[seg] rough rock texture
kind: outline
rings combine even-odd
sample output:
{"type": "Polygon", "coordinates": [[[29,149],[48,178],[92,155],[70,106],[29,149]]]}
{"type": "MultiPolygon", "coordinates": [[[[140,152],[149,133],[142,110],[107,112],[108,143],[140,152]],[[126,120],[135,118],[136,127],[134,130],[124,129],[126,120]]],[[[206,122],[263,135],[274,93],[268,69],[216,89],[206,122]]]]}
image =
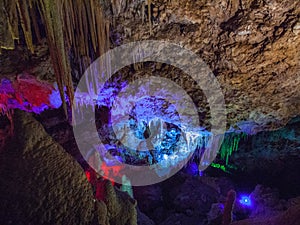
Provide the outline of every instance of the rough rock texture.
{"type": "Polygon", "coordinates": [[[18,111],[14,115],[15,130],[15,134],[1,152],[0,157],[0,223],[4,225],[9,224],[29,224],[61,224],[65,225],[86,224],[117,225],[136,225],[136,203],[127,194],[117,190],[108,181],[105,187],[106,193],[105,203],[96,201],[93,194],[92,188],[87,180],[84,172],[78,163],[57,144],[45,131],[40,123],[39,123],[28,114],[18,111]]]}
{"type": "Polygon", "coordinates": [[[300,215],[299,213],[300,209],[300,205],[296,205],[291,207],[287,210],[288,211],[283,212],[276,216],[271,217],[267,217],[250,219],[239,221],[232,223],[232,225],[263,225],[267,224],[272,225],[295,225],[299,224],[300,219],[300,215]]]}
{"type": "Polygon", "coordinates": [[[81,167],[57,144],[47,135],[42,126],[29,115],[21,112],[16,112],[14,121],[16,135],[0,155],[0,184],[1,205],[0,216],[1,224],[27,224],[30,220],[32,224],[89,224],[93,221],[94,201],[92,190],[81,167]]]}
{"type": "Polygon", "coordinates": [[[143,213],[137,208],[137,220],[139,221],[137,221],[139,225],[155,225],[155,223],[147,216],[143,213]]]}
{"type": "Polygon", "coordinates": [[[155,222],[155,224],[166,225],[183,224],[181,225],[190,224],[198,225],[203,224],[208,224],[208,221],[213,220],[210,218],[215,216],[209,211],[212,205],[221,201],[225,201],[227,191],[232,188],[232,184],[229,182],[225,182],[225,178],[218,179],[207,177],[195,177],[182,173],[178,173],[173,177],[159,184],[142,187],[134,187],[134,195],[137,200],[139,209],[155,222]]]}
{"type": "Polygon", "coordinates": [[[134,192],[140,210],[152,219],[155,223],[160,225],[189,224],[202,225],[211,225],[230,224],[231,218],[237,225],[240,220],[244,224],[253,224],[255,220],[259,225],[261,221],[271,221],[279,219],[279,222],[273,224],[285,224],[283,218],[287,219],[287,224],[294,224],[291,222],[296,220],[299,216],[295,213],[300,203],[300,197],[287,199],[282,197],[276,188],[271,188],[261,185],[256,186],[249,196],[251,200],[251,206],[246,206],[240,203],[241,196],[246,193],[251,193],[241,189],[238,184],[233,184],[231,180],[223,177],[217,178],[207,176],[197,177],[191,176],[184,173],[178,173],[173,177],[162,183],[143,187],[135,187],[134,192]],[[228,198],[228,193],[235,193],[232,189],[236,190],[236,200],[231,199],[231,204],[228,198]]]}
{"type": "Polygon", "coordinates": [[[270,188],[263,187],[262,185],[257,185],[254,190],[251,194],[250,197],[252,201],[253,206],[254,205],[250,215],[250,218],[257,218],[262,217],[268,215],[268,216],[272,216],[276,215],[280,212],[284,211],[285,209],[285,201],[279,199],[279,195],[277,190],[273,190],[270,188]]]}
{"type": "MultiPolygon", "coordinates": [[[[277,0],[263,1],[259,0],[199,1],[190,0],[178,1],[156,0],[151,4],[152,35],[150,31],[146,5],[141,1],[118,1],[122,7],[114,11],[115,22],[113,27],[112,38],[116,46],[123,43],[148,39],[169,41],[178,44],[195,52],[209,65],[218,79],[225,95],[228,114],[228,123],[232,125],[239,121],[248,120],[254,121],[262,129],[270,129],[277,128],[283,125],[293,116],[299,114],[300,104],[299,97],[300,93],[299,58],[300,34],[300,2],[292,0],[285,1],[277,0]]],[[[155,70],[161,73],[171,73],[159,68],[155,70]]],[[[184,76],[178,72],[173,74],[174,77],[184,76]]],[[[191,93],[195,101],[198,92],[191,93]]],[[[184,86],[187,91],[191,86],[184,86]]]]}
{"type": "Polygon", "coordinates": [[[105,189],[104,201],[107,207],[109,220],[109,223],[115,225],[136,225],[137,223],[137,215],[135,207],[136,207],[136,201],[130,197],[127,193],[120,191],[112,186],[111,182],[106,182],[105,189]]]}
{"type": "Polygon", "coordinates": [[[6,77],[13,78],[17,75],[25,71],[29,72],[31,74],[36,75],[38,79],[45,80],[51,83],[55,82],[54,72],[49,55],[49,49],[47,45],[45,38],[39,45],[36,45],[35,53],[31,55],[30,51],[25,48],[21,43],[16,46],[15,50],[4,50],[0,56],[0,79],[6,77]]]}
{"type": "MultiPolygon", "coordinates": [[[[107,9],[105,13],[107,17],[111,16],[111,35],[112,47],[133,41],[146,40],[163,40],[178,44],[195,52],[209,65],[221,84],[225,97],[228,114],[228,125],[233,125],[239,121],[252,121],[257,130],[278,128],[282,126],[292,117],[299,114],[300,105],[299,98],[300,93],[299,58],[300,34],[300,1],[289,0],[285,1],[277,0],[264,1],[260,0],[197,1],[189,0],[180,1],[156,0],[151,0],[151,35],[149,26],[147,1],[118,0],[114,1],[104,0],[103,7],[107,9]]],[[[49,80],[54,80],[53,68],[50,64],[48,48],[41,42],[33,55],[19,44],[14,52],[5,50],[0,58],[0,77],[6,75],[10,76],[25,69],[31,71],[40,77],[49,80]]],[[[183,88],[192,96],[199,109],[200,114],[205,114],[209,109],[200,91],[189,82],[189,78],[177,70],[160,65],[156,65],[150,74],[159,74],[174,79],[183,78],[183,88]]],[[[74,80],[78,80],[80,74],[74,69],[73,74],[74,80]]],[[[208,124],[209,115],[208,114],[202,123],[208,124]]],[[[147,73],[142,69],[141,73],[147,73]]]]}
{"type": "Polygon", "coordinates": [[[299,152],[300,148],[300,124],[299,117],[297,117],[292,120],[284,127],[275,131],[266,131],[257,133],[256,135],[250,136],[240,142],[239,149],[230,158],[229,163],[235,166],[237,168],[232,171],[232,178],[234,178],[236,182],[244,183],[244,187],[250,187],[258,183],[263,185],[277,187],[285,197],[290,197],[299,194],[300,186],[299,179],[294,178],[300,176],[299,165],[300,167],[300,156],[299,152]]]}
{"type": "Polygon", "coordinates": [[[135,198],[138,202],[138,205],[142,212],[148,213],[148,214],[155,210],[163,205],[162,190],[160,186],[161,185],[149,185],[151,186],[139,187],[134,187],[135,198]]]}
{"type": "MultiPolygon", "coordinates": [[[[190,49],[195,52],[209,65],[220,83],[225,96],[226,105],[228,112],[228,125],[233,126],[240,121],[247,121],[250,128],[256,131],[278,128],[286,124],[294,115],[299,115],[300,101],[299,47],[300,43],[300,2],[296,0],[226,0],[199,1],[189,0],[151,0],[151,30],[149,26],[147,1],[117,0],[115,1],[101,1],[112,4],[105,14],[111,15],[111,35],[112,47],[133,41],[153,39],[169,41],[190,49]]],[[[136,223],[134,203],[127,195],[117,192],[108,184],[106,203],[98,202],[94,206],[91,189],[78,165],[58,146],[49,139],[40,126],[35,121],[30,119],[29,125],[37,128],[36,136],[32,136],[32,130],[23,126],[26,122],[22,117],[16,123],[19,127],[17,140],[0,155],[0,220],[10,217],[14,224],[23,224],[25,218],[37,224],[50,224],[54,222],[48,218],[54,218],[64,224],[88,223],[94,219],[101,224],[119,224],[121,220],[132,224],[136,223]],[[22,149],[22,138],[36,141],[33,149],[22,149]]],[[[294,180],[299,176],[299,132],[289,133],[278,131],[268,142],[264,137],[268,133],[260,133],[248,142],[249,146],[234,154],[232,159],[239,169],[235,174],[240,182],[258,181],[273,182],[275,178],[285,186],[288,194],[291,189],[298,194],[299,182],[294,180]]],[[[205,220],[211,204],[217,203],[215,199],[208,199],[208,203],[203,201],[201,190],[214,196],[219,193],[218,184],[211,182],[188,181],[179,179],[181,183],[168,183],[174,189],[152,190],[154,195],[149,194],[144,210],[156,222],[163,224],[199,224],[205,220]],[[189,202],[194,196],[196,200],[195,204],[189,202]],[[158,199],[156,193],[164,199],[158,199]],[[199,191],[192,192],[200,186],[199,191]]],[[[54,81],[53,69],[50,65],[48,48],[42,47],[33,55],[21,48],[13,52],[4,51],[0,59],[0,77],[14,75],[25,70],[33,71],[40,78],[54,81]]],[[[206,99],[188,77],[179,70],[165,65],[155,64],[147,64],[142,67],[135,67],[132,74],[127,71],[131,78],[137,78],[144,74],[160,75],[176,81],[191,95],[199,110],[203,124],[208,125],[209,114],[206,99]]],[[[249,219],[235,224],[297,224],[299,206],[292,206],[289,210],[278,215],[273,208],[274,198],[267,195],[255,199],[269,202],[267,207],[258,208],[252,216],[262,216],[265,209],[272,214],[270,219],[249,219]]],[[[75,144],[71,134],[66,132],[71,130],[66,121],[55,121],[50,118],[45,126],[53,129],[54,137],[66,147],[75,144]]],[[[70,153],[78,160],[78,152],[71,147],[70,153]]],[[[73,70],[73,80],[78,80],[80,74],[73,70]]],[[[221,190],[224,196],[225,190],[221,190]]]]}

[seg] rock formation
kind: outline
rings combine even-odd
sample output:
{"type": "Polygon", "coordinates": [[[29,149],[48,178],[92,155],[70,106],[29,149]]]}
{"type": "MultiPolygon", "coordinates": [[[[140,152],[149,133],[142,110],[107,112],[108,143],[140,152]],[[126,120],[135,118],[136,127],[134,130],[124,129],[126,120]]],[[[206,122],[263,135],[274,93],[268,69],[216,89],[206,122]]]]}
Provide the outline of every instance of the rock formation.
{"type": "MultiPolygon", "coordinates": [[[[300,22],[299,18],[300,8],[300,2],[291,0],[287,1],[274,0],[266,1],[255,0],[205,1],[196,1],[190,0],[180,1],[154,0],[151,3],[152,11],[152,34],[150,34],[147,17],[143,16],[145,5],[138,1],[128,1],[125,9],[115,16],[117,21],[112,25],[114,45],[135,41],[151,39],[167,41],[178,44],[195,52],[209,65],[220,83],[225,96],[226,105],[228,112],[228,124],[233,125],[237,122],[246,120],[255,122],[260,129],[274,129],[282,126],[292,117],[299,114],[300,104],[299,99],[300,75],[299,53],[300,37],[300,22]]],[[[200,112],[206,111],[205,106],[200,104],[204,99],[195,88],[191,86],[186,75],[176,70],[169,70],[165,67],[157,66],[149,72],[161,76],[168,73],[170,78],[183,79],[184,89],[192,96],[194,101],[198,104],[200,112]]]]}
{"type": "Polygon", "coordinates": [[[88,224],[115,225],[136,224],[136,218],[135,201],[127,194],[117,190],[108,181],[105,187],[106,193],[105,203],[101,201],[96,201],[93,194],[92,188],[87,179],[83,170],[77,162],[58,144],[46,133],[41,124],[28,114],[18,111],[14,114],[15,134],[7,143],[5,148],[1,150],[0,159],[0,223],[4,225],[9,224],[28,224],[29,220],[31,224],[63,224],[61,225],[88,224]]]}

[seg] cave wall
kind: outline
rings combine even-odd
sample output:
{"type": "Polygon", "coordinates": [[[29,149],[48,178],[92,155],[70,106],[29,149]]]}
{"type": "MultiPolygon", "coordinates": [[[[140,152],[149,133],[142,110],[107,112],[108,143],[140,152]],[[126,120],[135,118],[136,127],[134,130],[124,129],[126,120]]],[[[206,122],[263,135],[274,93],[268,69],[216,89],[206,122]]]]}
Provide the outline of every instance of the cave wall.
{"type": "MultiPolygon", "coordinates": [[[[182,1],[152,0],[151,5],[151,21],[149,21],[148,4],[141,1],[115,1],[125,5],[114,16],[115,22],[112,26],[112,39],[114,46],[129,42],[149,39],[169,41],[196,52],[211,68],[221,85],[225,96],[228,113],[228,124],[233,125],[239,121],[251,120],[263,129],[275,129],[284,125],[294,116],[299,114],[299,85],[300,79],[299,68],[300,23],[299,16],[300,2],[295,0],[283,1],[276,0],[264,1],[257,0],[203,1],[196,1],[190,0],[182,1]]],[[[184,74],[174,73],[173,78],[179,78],[184,74]]],[[[164,74],[163,69],[157,68],[156,73],[164,74]]],[[[192,96],[196,98],[200,93],[194,90],[192,96]]],[[[191,86],[184,86],[187,91],[191,86]]],[[[204,110],[199,105],[199,111],[204,110]]]]}

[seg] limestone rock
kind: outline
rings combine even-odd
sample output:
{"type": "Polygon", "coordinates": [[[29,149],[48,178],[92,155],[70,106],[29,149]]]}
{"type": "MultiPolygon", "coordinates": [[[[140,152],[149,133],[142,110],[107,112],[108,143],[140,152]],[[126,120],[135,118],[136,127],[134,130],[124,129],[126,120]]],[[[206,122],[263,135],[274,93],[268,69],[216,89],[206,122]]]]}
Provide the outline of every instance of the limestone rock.
{"type": "MultiPolygon", "coordinates": [[[[121,24],[112,27],[113,33],[121,37],[125,37],[124,30],[130,29],[132,35],[125,38],[118,38],[113,43],[117,45],[133,41],[150,39],[167,41],[178,44],[195,52],[208,64],[220,83],[224,94],[228,113],[228,125],[233,125],[237,122],[242,121],[252,120],[262,129],[275,129],[284,125],[294,116],[299,114],[300,104],[299,48],[300,44],[299,25],[300,2],[292,0],[285,1],[277,0],[264,1],[250,0],[237,1],[233,0],[193,1],[195,0],[174,1],[155,0],[151,1],[157,17],[152,17],[153,28],[151,36],[149,26],[142,22],[142,18],[135,14],[128,14],[126,9],[114,16],[117,24],[121,24]]],[[[191,86],[184,74],[179,71],[173,70],[166,71],[160,70],[155,70],[151,72],[160,76],[166,76],[175,80],[183,78],[182,86],[192,97],[198,108],[199,112],[209,111],[198,97],[202,95],[195,91],[196,87],[191,86]]],[[[127,1],[128,8],[143,8],[138,1],[127,1]]],[[[208,117],[206,112],[206,117],[202,119],[203,124],[207,124],[208,117]]]]}
{"type": "Polygon", "coordinates": [[[29,224],[49,224],[91,224],[94,216],[94,200],[91,187],[86,178],[82,169],[76,161],[63,150],[61,146],[54,142],[50,136],[45,132],[42,126],[28,114],[17,111],[14,117],[15,131],[15,135],[5,149],[1,152],[0,159],[0,223],[4,225],[7,224],[29,224]]]}
{"type": "Polygon", "coordinates": [[[35,225],[45,224],[70,225],[85,224],[89,225],[94,223],[102,225],[137,225],[136,202],[128,194],[120,191],[113,187],[111,183],[107,181],[104,188],[105,192],[105,201],[96,201],[91,187],[82,168],[68,153],[47,134],[41,124],[30,115],[17,110],[14,116],[15,134],[0,153],[0,224],[5,225],[9,224],[18,225],[30,224],[35,225]]]}
{"type": "Polygon", "coordinates": [[[281,224],[288,225],[294,225],[299,224],[300,216],[299,212],[300,210],[300,205],[296,205],[296,206],[291,207],[287,210],[284,212],[283,212],[276,216],[270,217],[259,218],[249,219],[238,221],[231,224],[233,225],[262,225],[266,224],[273,225],[283,225],[281,224]]]}
{"type": "Polygon", "coordinates": [[[110,224],[117,225],[136,225],[137,223],[136,202],[135,200],[130,197],[127,193],[120,191],[116,189],[112,186],[111,182],[106,182],[105,185],[105,190],[104,201],[107,206],[108,215],[110,224]]]}

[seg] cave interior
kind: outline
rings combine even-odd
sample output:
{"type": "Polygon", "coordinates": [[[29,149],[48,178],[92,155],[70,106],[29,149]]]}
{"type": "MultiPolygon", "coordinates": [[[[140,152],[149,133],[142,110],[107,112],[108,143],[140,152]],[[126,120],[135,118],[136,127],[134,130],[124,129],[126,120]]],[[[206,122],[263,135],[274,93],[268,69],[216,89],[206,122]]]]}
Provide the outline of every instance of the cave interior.
{"type": "Polygon", "coordinates": [[[0,225],[33,225],[48,224],[77,225],[249,225],[300,225],[300,2],[295,0],[86,0],[0,0],[0,216],[0,225]]]}

